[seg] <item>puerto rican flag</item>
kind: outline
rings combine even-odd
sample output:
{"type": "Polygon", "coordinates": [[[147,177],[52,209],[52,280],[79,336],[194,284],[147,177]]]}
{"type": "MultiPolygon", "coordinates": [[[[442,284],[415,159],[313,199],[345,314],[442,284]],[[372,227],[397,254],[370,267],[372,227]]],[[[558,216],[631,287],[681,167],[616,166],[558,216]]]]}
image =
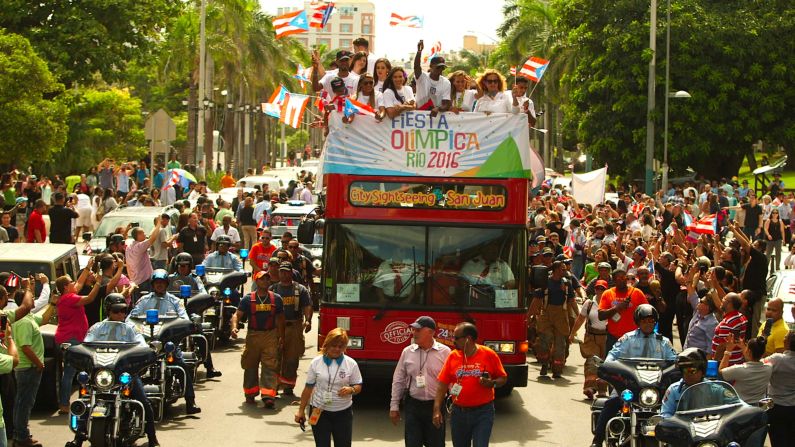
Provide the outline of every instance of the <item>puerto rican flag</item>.
{"type": "Polygon", "coordinates": [[[284,101],[285,97],[289,92],[284,86],[280,85],[278,90],[274,91],[268,102],[261,104],[263,112],[264,113],[275,118],[280,118],[281,114],[281,107],[284,101]]]}
{"type": "Polygon", "coordinates": [[[509,71],[511,76],[516,76],[516,66],[511,66],[509,71]]]}
{"type": "Polygon", "coordinates": [[[345,98],[345,100],[343,112],[345,117],[349,117],[353,115],[357,115],[375,116],[375,111],[372,107],[367,104],[362,103],[357,101],[350,98],[345,98]]]}
{"type": "Polygon", "coordinates": [[[524,64],[519,73],[519,75],[527,78],[537,83],[539,82],[549,65],[550,61],[537,57],[530,57],[524,64]]]}
{"type": "Polygon", "coordinates": [[[321,3],[319,6],[315,7],[313,13],[311,17],[309,26],[315,28],[321,28],[321,29],[325,27],[333,12],[334,8],[334,3],[321,3]]]}
{"type": "Polygon", "coordinates": [[[286,93],[284,99],[281,109],[280,121],[294,128],[300,128],[305,110],[310,98],[310,96],[291,93],[286,93]]]}
{"type": "Polygon", "coordinates": [[[5,283],[5,286],[11,288],[16,288],[20,286],[20,278],[17,274],[11,273],[9,277],[7,279],[5,283]]]}
{"type": "Polygon", "coordinates": [[[691,214],[689,212],[685,210],[682,214],[683,221],[685,226],[685,228],[692,225],[693,223],[693,218],[691,214]]]}
{"type": "Polygon", "coordinates": [[[686,227],[687,230],[695,233],[713,235],[717,233],[717,214],[711,214],[700,219],[693,224],[686,227]]]}
{"type": "Polygon", "coordinates": [[[180,176],[178,172],[177,172],[176,169],[172,170],[172,174],[168,184],[162,189],[167,189],[173,187],[178,184],[180,180],[180,176]]]}
{"type": "Polygon", "coordinates": [[[300,33],[307,32],[309,28],[306,12],[305,10],[299,10],[273,18],[273,24],[277,39],[290,35],[300,33]]]}
{"type": "Polygon", "coordinates": [[[441,44],[438,40],[430,49],[430,54],[424,58],[424,62],[428,62],[428,60],[438,55],[441,51],[441,44]]]}
{"type": "Polygon", "coordinates": [[[305,68],[300,64],[298,64],[296,73],[293,77],[299,80],[301,88],[305,90],[305,82],[310,82],[311,71],[311,67],[309,68],[305,68]]]}
{"type": "Polygon", "coordinates": [[[423,18],[420,16],[401,16],[393,12],[390,17],[390,26],[395,27],[401,26],[411,28],[423,28],[423,18]]]}

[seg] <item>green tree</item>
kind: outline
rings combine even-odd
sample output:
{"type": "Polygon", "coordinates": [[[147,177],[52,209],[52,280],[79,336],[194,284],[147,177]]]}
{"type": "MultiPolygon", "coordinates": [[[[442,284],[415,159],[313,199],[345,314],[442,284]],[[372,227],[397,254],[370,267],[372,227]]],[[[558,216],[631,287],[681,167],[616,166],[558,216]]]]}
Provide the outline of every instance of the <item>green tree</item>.
{"type": "Polygon", "coordinates": [[[69,124],[69,133],[65,151],[56,157],[57,171],[67,173],[83,172],[106,157],[122,160],[137,160],[145,156],[147,152],[143,129],[144,120],[141,111],[141,103],[139,99],[131,96],[127,90],[111,88],[104,90],[87,89],[74,93],[70,99],[69,124]]]}
{"type": "Polygon", "coordinates": [[[19,165],[50,160],[54,154],[62,150],[66,137],[66,107],[59,96],[63,89],[50,72],[45,61],[38,56],[26,38],[0,30],[0,120],[3,124],[0,128],[0,160],[13,161],[19,165]]]}
{"type": "Polygon", "coordinates": [[[176,0],[106,0],[64,1],[44,0],[39,1],[7,0],[0,4],[0,26],[27,37],[40,54],[47,62],[52,72],[69,88],[75,83],[93,84],[98,72],[106,82],[113,82],[124,78],[126,65],[131,60],[148,57],[150,51],[159,39],[161,31],[179,11],[183,2],[176,0]]]}

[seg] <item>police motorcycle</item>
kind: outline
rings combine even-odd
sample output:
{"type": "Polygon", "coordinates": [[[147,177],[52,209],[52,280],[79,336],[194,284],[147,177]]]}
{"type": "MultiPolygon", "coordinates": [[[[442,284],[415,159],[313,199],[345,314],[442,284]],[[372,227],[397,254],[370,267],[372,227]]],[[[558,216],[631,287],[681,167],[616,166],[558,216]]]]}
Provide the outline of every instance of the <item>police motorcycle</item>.
{"type": "MultiPolygon", "coordinates": [[[[102,341],[94,341],[72,346],[64,352],[64,362],[78,369],[79,397],[70,404],[70,414],[69,427],[75,434],[75,440],[66,443],[66,447],[79,447],[86,439],[93,447],[104,446],[131,446],[136,440],[145,436],[145,412],[143,404],[131,397],[133,378],[158,365],[158,355],[161,345],[155,341],[150,348],[134,342],[102,341]]],[[[120,322],[111,324],[126,324],[120,322]]]]}
{"type": "MultiPolygon", "coordinates": [[[[150,366],[142,377],[145,393],[152,404],[155,420],[159,422],[163,419],[165,407],[174,403],[185,396],[186,385],[188,378],[187,372],[176,363],[177,347],[185,338],[197,333],[199,329],[196,322],[178,317],[175,313],[159,314],[158,309],[149,309],[144,316],[132,316],[131,320],[150,343],[157,342],[164,348],[158,352],[156,363],[150,366]]],[[[195,353],[182,351],[184,362],[188,368],[197,368],[198,364],[195,353]]],[[[208,299],[198,295],[197,298],[208,299]]]]}
{"type": "MultiPolygon", "coordinates": [[[[203,316],[204,320],[213,330],[213,339],[226,343],[230,340],[232,331],[231,320],[237,309],[240,299],[244,292],[244,287],[251,272],[242,271],[238,272],[233,269],[223,268],[213,268],[200,265],[196,267],[197,273],[204,276],[208,294],[212,297],[214,305],[206,310],[203,316]]],[[[240,254],[244,262],[249,250],[241,248],[240,254]]]]}

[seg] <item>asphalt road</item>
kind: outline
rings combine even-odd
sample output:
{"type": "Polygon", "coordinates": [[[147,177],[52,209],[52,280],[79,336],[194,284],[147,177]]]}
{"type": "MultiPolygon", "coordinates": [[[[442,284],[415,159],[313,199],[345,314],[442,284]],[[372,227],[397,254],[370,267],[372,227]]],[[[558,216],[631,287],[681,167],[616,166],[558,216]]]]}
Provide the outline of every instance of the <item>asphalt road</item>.
{"type": "MultiPolygon", "coordinates": [[[[314,446],[310,428],[304,434],[293,421],[295,411],[294,398],[279,398],[275,410],[265,410],[260,402],[256,407],[245,405],[242,390],[242,370],[239,365],[242,340],[214,350],[214,363],[223,373],[222,377],[207,381],[203,377],[203,367],[199,373],[199,382],[196,386],[197,402],[203,412],[195,416],[184,416],[184,401],[172,408],[166,420],[158,426],[158,437],[162,445],[285,445],[314,446]]],[[[510,396],[496,400],[497,415],[491,440],[492,445],[513,446],[536,445],[557,445],[564,446],[589,445],[591,440],[589,406],[581,392],[582,382],[582,360],[575,345],[562,379],[538,379],[539,366],[529,356],[530,382],[526,388],[516,388],[510,396]]],[[[355,446],[403,445],[403,426],[392,426],[388,417],[389,383],[365,383],[363,393],[355,398],[353,438],[355,446]]],[[[33,413],[30,433],[46,447],[61,445],[73,438],[67,424],[67,417],[49,413],[33,413]]],[[[297,393],[303,388],[304,371],[317,351],[316,330],[307,335],[307,350],[300,366],[297,393]]],[[[146,445],[144,438],[136,444],[146,445]]]]}

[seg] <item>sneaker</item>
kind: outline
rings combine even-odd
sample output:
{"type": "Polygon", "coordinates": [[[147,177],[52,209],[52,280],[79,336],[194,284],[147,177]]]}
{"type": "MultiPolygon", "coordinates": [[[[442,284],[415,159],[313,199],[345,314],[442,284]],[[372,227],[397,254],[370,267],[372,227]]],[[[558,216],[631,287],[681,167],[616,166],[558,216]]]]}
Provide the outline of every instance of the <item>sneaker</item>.
{"type": "Polygon", "coordinates": [[[546,364],[542,364],[541,370],[540,372],[540,376],[546,377],[548,374],[548,365],[546,364]]]}
{"type": "Polygon", "coordinates": [[[275,407],[275,403],[274,399],[268,398],[263,398],[263,400],[264,408],[269,409],[274,409],[275,407]]]}

